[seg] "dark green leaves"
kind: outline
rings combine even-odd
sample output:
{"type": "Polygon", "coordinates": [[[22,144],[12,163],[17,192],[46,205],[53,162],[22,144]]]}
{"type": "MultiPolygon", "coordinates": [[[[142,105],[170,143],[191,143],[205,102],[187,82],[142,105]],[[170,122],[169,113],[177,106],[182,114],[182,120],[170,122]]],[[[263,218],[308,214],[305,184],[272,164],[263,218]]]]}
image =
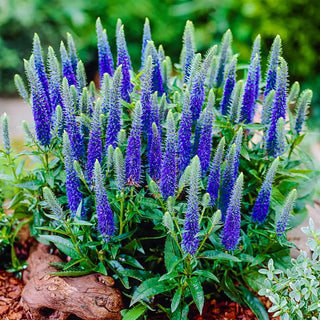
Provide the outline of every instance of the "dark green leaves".
{"type": "Polygon", "coordinates": [[[201,315],[204,303],[204,294],[202,286],[197,277],[193,277],[189,279],[187,279],[188,286],[190,290],[193,300],[195,303],[201,315]]]}

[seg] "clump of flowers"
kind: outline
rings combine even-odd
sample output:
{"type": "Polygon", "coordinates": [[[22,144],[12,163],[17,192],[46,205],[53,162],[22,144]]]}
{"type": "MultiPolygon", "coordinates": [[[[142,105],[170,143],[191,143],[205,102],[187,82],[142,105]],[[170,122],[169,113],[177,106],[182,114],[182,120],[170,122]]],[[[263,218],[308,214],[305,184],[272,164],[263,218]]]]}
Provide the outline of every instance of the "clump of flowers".
{"type": "MultiPolygon", "coordinates": [[[[299,87],[295,84],[288,96],[288,67],[281,54],[281,38],[277,36],[272,46],[266,74],[263,78],[260,51],[260,35],[254,42],[247,76],[241,80],[237,65],[238,57],[232,53],[232,35],[230,29],[225,33],[220,46],[216,45],[203,54],[196,52],[193,23],[188,20],[184,33],[180,63],[174,65],[162,47],[153,43],[150,22],[146,20],[143,32],[140,73],[134,72],[127,47],[123,23],[118,19],[115,50],[111,44],[99,18],[96,23],[100,82],[87,84],[83,63],[78,58],[72,36],[68,34],[67,45],[61,43],[59,60],[50,46],[46,59],[39,38],[35,34],[33,53],[25,63],[28,86],[17,74],[15,82],[22,97],[30,103],[34,117],[34,131],[24,123],[29,151],[14,157],[9,140],[7,115],[3,116],[4,155],[13,174],[12,182],[18,191],[18,200],[12,200],[10,207],[18,212],[24,209],[29,214],[32,233],[41,241],[54,244],[72,260],[57,271],[57,275],[77,275],[96,272],[112,275],[132,299],[131,305],[141,316],[152,303],[150,296],[164,294],[164,303],[161,309],[171,319],[187,319],[190,302],[194,301],[201,314],[207,288],[219,286],[232,299],[250,305],[251,293],[241,294],[271,253],[281,249],[288,251],[288,243],[279,240],[287,227],[291,208],[298,214],[312,195],[312,187],[306,192],[304,182],[315,178],[310,163],[302,163],[302,150],[295,147],[301,142],[305,116],[313,93],[304,90],[298,99],[299,87]],[[40,162],[31,173],[16,164],[24,156],[40,162]],[[294,208],[295,191],[284,200],[292,186],[297,189],[297,200],[294,208]],[[297,100],[296,112],[291,106],[297,100]]],[[[130,313],[123,311],[124,319],[129,319],[130,313]]]]}

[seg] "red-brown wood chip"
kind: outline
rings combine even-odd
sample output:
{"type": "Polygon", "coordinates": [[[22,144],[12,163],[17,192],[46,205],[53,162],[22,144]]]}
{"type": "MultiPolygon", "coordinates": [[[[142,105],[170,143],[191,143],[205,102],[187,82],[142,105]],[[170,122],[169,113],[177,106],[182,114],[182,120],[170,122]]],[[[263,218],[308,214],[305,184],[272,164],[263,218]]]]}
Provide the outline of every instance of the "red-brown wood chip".
{"type": "Polygon", "coordinates": [[[25,320],[27,319],[24,313],[22,306],[20,306],[20,301],[21,293],[23,286],[22,281],[18,279],[12,274],[4,271],[0,271],[0,319],[5,320],[25,320]]]}

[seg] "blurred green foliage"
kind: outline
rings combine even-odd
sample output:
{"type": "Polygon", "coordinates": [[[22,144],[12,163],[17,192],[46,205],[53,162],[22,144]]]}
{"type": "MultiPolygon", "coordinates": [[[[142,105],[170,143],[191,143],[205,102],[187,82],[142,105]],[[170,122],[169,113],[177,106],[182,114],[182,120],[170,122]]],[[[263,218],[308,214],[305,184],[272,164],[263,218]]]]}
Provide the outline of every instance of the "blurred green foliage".
{"type": "MultiPolygon", "coordinates": [[[[186,19],[194,21],[197,43],[197,49],[201,51],[209,47],[212,42],[219,41],[227,28],[231,29],[234,36],[234,47],[237,52],[243,52],[240,61],[248,60],[253,39],[259,32],[263,40],[263,51],[268,50],[275,35],[280,34],[284,44],[284,56],[291,67],[291,81],[297,80],[304,83],[303,87],[316,88],[320,86],[320,61],[319,57],[320,37],[320,16],[318,12],[318,0],[202,0],[128,0],[124,1],[110,0],[99,0],[93,1],[81,0],[0,0],[0,93],[14,93],[13,80],[14,73],[21,73],[23,64],[20,60],[30,55],[33,33],[38,33],[45,48],[50,42],[57,49],[60,41],[69,32],[73,34],[79,51],[80,58],[90,61],[87,66],[87,74],[92,77],[97,68],[95,25],[96,18],[100,16],[113,48],[115,39],[114,35],[117,18],[121,18],[126,27],[126,34],[129,50],[135,67],[139,68],[141,40],[144,19],[147,15],[151,22],[153,40],[158,44],[163,44],[167,54],[178,61],[181,48],[180,42],[186,19]]],[[[319,93],[314,90],[314,103],[320,100],[319,93]]],[[[320,102],[318,110],[320,115],[320,102]]]]}

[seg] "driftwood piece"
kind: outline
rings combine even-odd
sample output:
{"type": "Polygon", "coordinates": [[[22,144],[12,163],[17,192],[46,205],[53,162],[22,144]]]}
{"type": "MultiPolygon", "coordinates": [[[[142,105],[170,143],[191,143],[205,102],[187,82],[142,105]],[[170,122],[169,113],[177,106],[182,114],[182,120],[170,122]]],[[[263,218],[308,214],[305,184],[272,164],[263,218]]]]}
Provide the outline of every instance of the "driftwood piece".
{"type": "Polygon", "coordinates": [[[62,277],[49,275],[57,269],[48,264],[55,262],[62,262],[58,256],[49,254],[47,246],[39,244],[37,250],[31,254],[28,260],[29,267],[24,271],[23,278],[26,285],[22,293],[21,303],[29,320],[42,320],[46,319],[57,320],[72,320],[76,319],[89,320],[120,320],[121,316],[120,312],[123,307],[121,295],[119,290],[114,288],[114,279],[110,277],[97,273],[74,278],[75,277],[62,277]]]}

